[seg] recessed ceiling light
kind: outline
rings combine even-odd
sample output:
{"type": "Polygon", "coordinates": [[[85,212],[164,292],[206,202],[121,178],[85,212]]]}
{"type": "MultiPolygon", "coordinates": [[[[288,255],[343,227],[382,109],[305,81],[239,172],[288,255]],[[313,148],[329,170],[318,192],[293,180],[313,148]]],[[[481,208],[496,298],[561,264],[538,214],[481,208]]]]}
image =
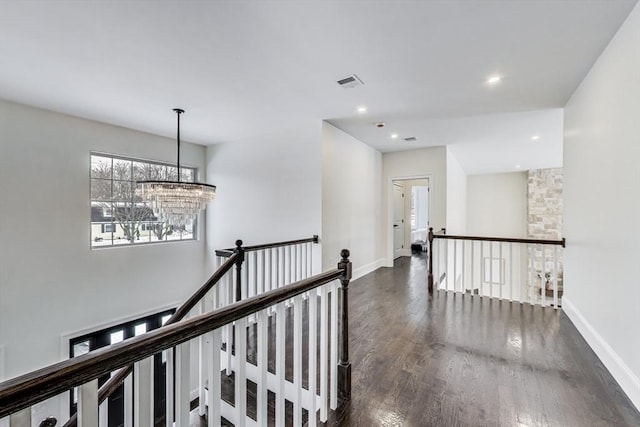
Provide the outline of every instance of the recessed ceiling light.
{"type": "Polygon", "coordinates": [[[517,164],[515,165],[516,169],[520,169],[521,167],[521,165],[519,164],[517,164]]]}
{"type": "Polygon", "coordinates": [[[367,107],[365,106],[359,106],[357,109],[358,113],[366,113],[367,111],[367,107]]]}
{"type": "Polygon", "coordinates": [[[502,80],[502,76],[497,75],[493,75],[493,76],[488,77],[486,82],[490,85],[494,85],[500,83],[502,80]]]}
{"type": "Polygon", "coordinates": [[[400,136],[396,133],[393,133],[389,136],[393,139],[396,139],[400,136]]]}
{"type": "Polygon", "coordinates": [[[531,140],[536,140],[540,139],[540,136],[538,135],[533,135],[531,138],[531,140]]]}

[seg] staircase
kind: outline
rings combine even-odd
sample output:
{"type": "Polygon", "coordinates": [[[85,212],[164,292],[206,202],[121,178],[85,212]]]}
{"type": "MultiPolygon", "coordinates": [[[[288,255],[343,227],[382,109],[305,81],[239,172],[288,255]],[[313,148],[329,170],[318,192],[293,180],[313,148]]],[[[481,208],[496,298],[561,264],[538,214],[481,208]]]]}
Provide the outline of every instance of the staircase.
{"type": "Polygon", "coordinates": [[[208,281],[189,298],[161,328],[110,346],[35,371],[0,384],[0,419],[7,416],[9,427],[29,427],[53,420],[32,419],[33,406],[48,399],[69,400],[69,391],[77,387],[78,398],[77,413],[64,423],[64,427],[83,426],[98,427],[118,426],[131,427],[161,425],[183,427],[189,426],[192,407],[207,425],[261,426],[269,424],[303,426],[325,422],[333,411],[350,398],[350,364],[348,354],[348,287],[351,274],[349,251],[343,249],[337,269],[313,275],[313,245],[319,242],[314,238],[243,247],[241,241],[236,241],[236,248],[216,251],[217,269],[208,281]],[[157,354],[165,360],[160,369],[166,369],[166,403],[161,418],[154,417],[154,358],[157,354]],[[110,395],[124,384],[124,420],[108,419],[106,407],[111,403],[110,395]],[[102,387],[98,388],[98,377],[112,375],[102,387]]]}

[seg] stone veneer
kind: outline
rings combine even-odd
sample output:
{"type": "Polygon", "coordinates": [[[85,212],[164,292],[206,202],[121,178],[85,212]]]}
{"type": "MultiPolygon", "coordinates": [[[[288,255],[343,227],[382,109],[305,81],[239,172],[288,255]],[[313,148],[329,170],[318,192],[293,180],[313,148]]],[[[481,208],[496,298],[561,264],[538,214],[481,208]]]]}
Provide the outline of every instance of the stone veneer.
{"type": "MultiPolygon", "coordinates": [[[[527,186],[528,206],[527,210],[528,226],[528,237],[532,238],[549,239],[557,240],[563,238],[563,168],[528,170],[528,182],[527,186]]],[[[542,285],[541,273],[542,269],[542,251],[537,247],[533,254],[533,264],[536,271],[534,277],[538,277],[535,286],[539,290],[535,293],[539,296],[542,285]]],[[[557,250],[559,267],[558,272],[558,288],[560,292],[563,288],[562,247],[557,250]]],[[[553,251],[548,249],[546,253],[545,272],[553,272],[553,251]]]]}
{"type": "Polygon", "coordinates": [[[532,170],[528,171],[528,183],[527,188],[528,206],[527,210],[528,222],[528,236],[532,238],[551,239],[561,239],[563,226],[563,173],[562,168],[546,169],[532,170]]]}

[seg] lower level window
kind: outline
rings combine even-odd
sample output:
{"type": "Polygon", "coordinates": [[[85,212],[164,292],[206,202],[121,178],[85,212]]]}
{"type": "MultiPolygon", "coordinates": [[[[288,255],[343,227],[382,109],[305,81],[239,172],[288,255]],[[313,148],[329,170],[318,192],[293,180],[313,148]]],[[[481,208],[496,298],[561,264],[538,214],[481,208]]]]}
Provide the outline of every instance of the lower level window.
{"type": "MultiPolygon", "coordinates": [[[[172,309],[104,329],[72,339],[69,343],[70,357],[77,357],[100,348],[117,343],[160,327],[171,317],[176,309],[172,309]]],[[[156,421],[161,420],[164,414],[166,370],[164,366],[166,359],[164,352],[154,356],[154,382],[157,386],[154,389],[155,412],[154,417],[156,421]]],[[[109,398],[108,413],[108,427],[124,427],[124,389],[121,385],[109,398]]],[[[70,409],[72,414],[77,411],[78,394],[77,389],[72,389],[70,397],[70,409]]],[[[99,378],[99,386],[103,385],[109,378],[109,374],[99,378]]]]}

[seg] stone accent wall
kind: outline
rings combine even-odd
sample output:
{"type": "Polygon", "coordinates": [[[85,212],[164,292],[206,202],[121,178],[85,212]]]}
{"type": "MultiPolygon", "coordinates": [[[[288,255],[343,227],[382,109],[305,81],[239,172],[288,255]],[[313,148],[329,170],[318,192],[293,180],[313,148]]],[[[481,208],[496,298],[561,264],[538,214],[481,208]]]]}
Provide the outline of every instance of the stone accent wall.
{"type": "MultiPolygon", "coordinates": [[[[551,169],[529,170],[528,175],[527,195],[528,199],[527,215],[528,219],[528,237],[555,240],[563,238],[563,168],[553,168],[551,169]]],[[[532,254],[535,282],[534,287],[537,298],[539,301],[544,281],[542,277],[543,264],[541,249],[536,248],[532,254]]],[[[557,251],[559,266],[557,270],[559,297],[563,289],[562,248],[558,246],[557,251]]],[[[548,249],[545,254],[544,271],[548,273],[553,273],[553,249],[548,249]]]]}
{"type": "Polygon", "coordinates": [[[562,168],[531,170],[528,173],[528,213],[528,236],[532,238],[553,239],[558,239],[562,238],[563,221],[563,173],[562,168]]]}

